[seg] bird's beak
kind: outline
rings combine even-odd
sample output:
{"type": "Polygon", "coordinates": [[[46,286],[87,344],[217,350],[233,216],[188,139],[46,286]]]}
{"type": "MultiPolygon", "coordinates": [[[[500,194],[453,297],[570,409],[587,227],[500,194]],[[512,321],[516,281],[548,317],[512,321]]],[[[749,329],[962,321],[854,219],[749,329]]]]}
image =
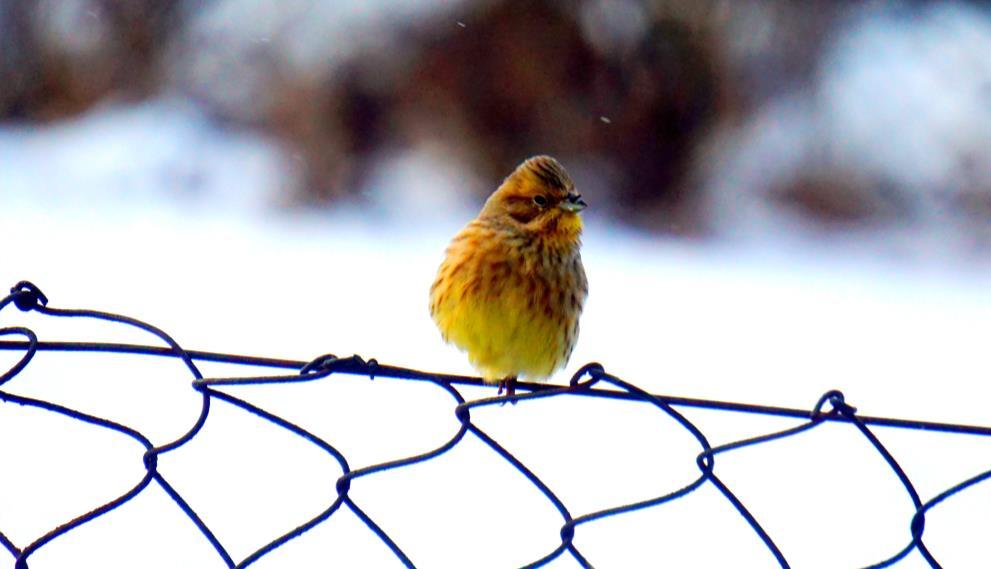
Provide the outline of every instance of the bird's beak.
{"type": "Polygon", "coordinates": [[[583,200],[581,194],[574,193],[569,195],[566,199],[560,202],[559,207],[568,212],[575,213],[587,208],[587,203],[583,200]]]}

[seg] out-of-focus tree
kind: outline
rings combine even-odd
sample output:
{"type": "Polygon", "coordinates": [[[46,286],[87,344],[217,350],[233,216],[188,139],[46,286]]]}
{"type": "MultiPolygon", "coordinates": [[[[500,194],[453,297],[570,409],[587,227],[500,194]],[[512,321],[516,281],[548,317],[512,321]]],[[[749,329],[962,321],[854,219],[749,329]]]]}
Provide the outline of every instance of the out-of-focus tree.
{"type": "Polygon", "coordinates": [[[0,66],[4,79],[0,95],[0,117],[45,120],[78,114],[104,99],[134,100],[150,96],[160,89],[159,63],[169,34],[181,25],[176,19],[178,0],[132,0],[125,2],[102,0],[39,0],[35,2],[6,1],[0,4],[0,66]]]}
{"type": "MultiPolygon", "coordinates": [[[[366,190],[381,184],[384,163],[419,152],[446,166],[447,180],[478,201],[522,158],[546,152],[562,159],[596,209],[644,227],[692,235],[732,228],[768,228],[795,218],[807,225],[840,229],[926,219],[937,225],[952,218],[968,232],[982,233],[991,216],[987,89],[991,74],[983,54],[991,50],[991,19],[984,7],[953,3],[881,5],[814,0],[802,3],[749,0],[593,0],[532,2],[525,0],[346,0],[42,0],[0,2],[0,118],[43,121],[76,115],[106,100],[129,101],[175,95],[192,101],[222,125],[259,132],[282,142],[298,171],[285,199],[305,205],[367,200],[366,190]]],[[[409,189],[411,200],[423,198],[422,190],[409,189]]],[[[402,200],[402,187],[388,201],[402,200]]]]}

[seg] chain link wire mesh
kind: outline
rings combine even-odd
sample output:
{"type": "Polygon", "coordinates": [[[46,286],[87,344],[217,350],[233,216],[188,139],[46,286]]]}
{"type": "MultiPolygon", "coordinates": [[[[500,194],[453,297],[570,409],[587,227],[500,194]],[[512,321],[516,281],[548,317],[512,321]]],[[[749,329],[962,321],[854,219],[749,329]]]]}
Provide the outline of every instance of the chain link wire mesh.
{"type": "Polygon", "coordinates": [[[874,426],[991,437],[991,427],[873,417],[858,414],[839,391],[827,391],[810,410],[654,395],[605,371],[602,365],[591,362],[577,371],[566,386],[521,383],[512,403],[559,397],[582,397],[645,404],[675,421],[696,440],[698,476],[691,483],[663,494],[578,515],[536,473],[472,420],[472,410],[507,403],[505,396],[467,400],[458,387],[483,385],[478,378],[429,373],[382,364],[356,356],[323,355],[308,362],[189,350],[159,328],[131,317],[96,310],[53,308],[37,286],[22,280],[0,302],[0,314],[11,306],[48,317],[95,319],[135,328],[156,336],[165,346],[116,343],[44,341],[28,327],[0,327],[0,351],[21,352],[20,358],[0,376],[0,387],[22,373],[39,352],[90,352],[180,359],[193,379],[191,386],[202,396],[201,412],[186,433],[171,442],[155,445],[148,436],[132,427],[55,403],[0,390],[1,402],[38,409],[125,435],[144,447],[142,480],[113,499],[63,523],[27,543],[16,543],[0,528],[0,545],[13,557],[15,569],[28,569],[31,556],[54,540],[122,506],[157,484],[197,529],[227,567],[246,568],[345,509],[352,511],[406,568],[419,566],[400,545],[402,541],[378,523],[350,496],[351,487],[363,478],[432,460],[452,450],[468,437],[475,437],[534,486],[560,515],[559,543],[547,546],[547,553],[523,566],[542,567],[562,556],[570,556],[582,567],[593,567],[575,543],[576,530],[583,525],[649,508],[659,508],[709,485],[715,488],[743,519],[780,567],[792,567],[771,534],[715,470],[716,456],[803,433],[832,421],[851,424],[889,468],[914,507],[911,518],[905,520],[905,546],[868,566],[888,568],[916,550],[930,567],[943,567],[924,541],[926,513],[960,492],[991,478],[989,469],[950,486],[924,502],[900,464],[874,433],[874,426]],[[213,401],[223,401],[289,432],[328,453],[344,472],[335,482],[336,499],[323,511],[243,558],[236,560],[210,527],[158,469],[159,458],[188,444],[205,425],[213,401]],[[286,419],[217,388],[238,385],[281,384],[315,381],[336,374],[425,382],[450,395],[460,427],[446,442],[431,451],[356,468],[334,445],[286,419]],[[698,426],[677,410],[681,407],[748,413],[802,420],[797,426],[713,447],[698,426]],[[216,362],[252,369],[286,369],[283,375],[246,375],[218,378],[205,377],[198,364],[216,362]]]}

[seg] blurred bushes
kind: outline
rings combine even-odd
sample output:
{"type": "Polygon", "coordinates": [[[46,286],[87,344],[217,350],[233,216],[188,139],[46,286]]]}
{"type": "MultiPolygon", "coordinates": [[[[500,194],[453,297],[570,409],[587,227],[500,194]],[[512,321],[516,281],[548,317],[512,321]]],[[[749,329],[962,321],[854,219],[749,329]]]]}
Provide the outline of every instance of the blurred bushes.
{"type": "Polygon", "coordinates": [[[0,119],[52,120],[81,113],[104,98],[137,99],[152,95],[161,88],[159,66],[170,32],[182,25],[176,20],[178,0],[146,0],[121,2],[76,0],[37,0],[31,1],[5,0],[0,3],[0,72],[3,82],[0,92],[0,119]]]}
{"type": "Polygon", "coordinates": [[[194,97],[223,120],[263,130],[284,139],[305,166],[301,200],[321,202],[352,194],[362,183],[375,153],[382,148],[420,144],[424,139],[452,149],[493,185],[524,157],[541,152],[556,154],[589,178],[589,192],[600,206],[649,222],[662,212],[670,227],[691,225],[693,200],[687,180],[693,149],[709,128],[738,104],[733,72],[721,60],[720,38],[730,2],[665,2],[649,5],[631,0],[574,2],[533,2],[525,0],[466,2],[420,10],[425,14],[377,27],[361,22],[347,31],[332,26],[333,11],[320,12],[320,2],[268,2],[223,2],[53,0],[34,3],[5,2],[1,17],[4,31],[3,75],[12,77],[0,98],[0,115],[8,119],[48,120],[78,113],[106,98],[130,99],[172,90],[194,97]],[[288,61],[299,26],[294,20],[312,16],[340,37],[323,45],[330,54],[311,56],[308,66],[288,61]],[[388,41],[368,40],[377,33],[390,36],[388,41]],[[267,17],[283,23],[259,25],[267,17]]]}
{"type": "MultiPolygon", "coordinates": [[[[43,122],[80,113],[104,100],[133,100],[171,93],[191,98],[231,127],[258,129],[283,141],[301,168],[302,184],[292,199],[308,204],[359,198],[380,157],[396,149],[430,146],[487,183],[464,185],[480,199],[525,156],[547,152],[561,157],[598,210],[662,231],[697,234],[758,204],[819,222],[844,226],[907,214],[906,183],[885,171],[902,168],[897,155],[883,166],[863,164],[864,152],[844,152],[842,146],[857,134],[832,127],[850,121],[849,110],[871,114],[838,97],[835,83],[864,76],[865,70],[835,56],[847,30],[876,8],[836,2],[768,2],[752,0],[413,1],[227,0],[39,0],[35,2],[0,2],[0,118],[43,122]]],[[[988,211],[988,176],[969,181],[951,201],[971,214],[988,211]]],[[[892,9],[909,19],[924,17],[928,8],[908,4],[892,9]]],[[[967,148],[968,163],[984,163],[989,151],[967,148]]],[[[883,145],[883,133],[865,141],[883,145]]],[[[862,50],[885,49],[867,41],[862,50]]]]}

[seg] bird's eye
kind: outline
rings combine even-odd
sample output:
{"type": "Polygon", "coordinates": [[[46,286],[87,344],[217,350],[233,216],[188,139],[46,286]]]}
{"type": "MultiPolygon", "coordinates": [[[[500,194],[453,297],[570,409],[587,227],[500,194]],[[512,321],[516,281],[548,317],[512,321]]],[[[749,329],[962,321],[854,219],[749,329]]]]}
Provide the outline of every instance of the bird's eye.
{"type": "Polygon", "coordinates": [[[547,198],[543,195],[538,195],[533,198],[533,202],[537,205],[541,207],[545,207],[548,203],[547,198]]]}

